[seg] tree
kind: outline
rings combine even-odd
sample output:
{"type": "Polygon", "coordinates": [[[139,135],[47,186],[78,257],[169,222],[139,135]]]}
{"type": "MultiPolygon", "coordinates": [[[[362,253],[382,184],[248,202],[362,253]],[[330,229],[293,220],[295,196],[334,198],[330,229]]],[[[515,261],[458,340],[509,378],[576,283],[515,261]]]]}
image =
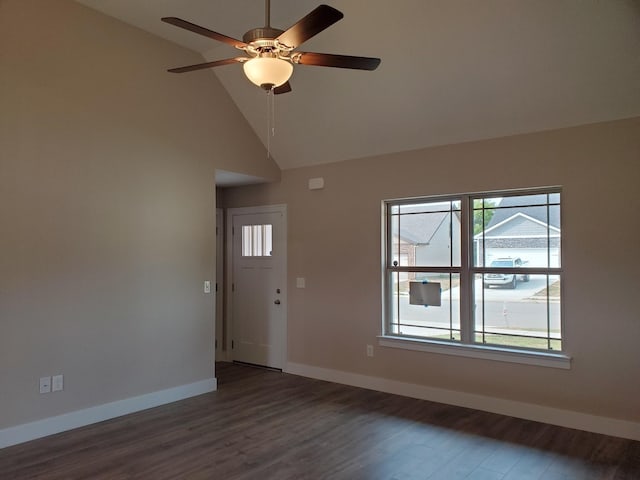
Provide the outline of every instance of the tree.
{"type": "Polygon", "coordinates": [[[491,200],[475,199],[474,202],[474,216],[473,221],[474,231],[474,235],[483,231],[489,223],[495,212],[494,207],[497,207],[497,202],[491,200]]]}

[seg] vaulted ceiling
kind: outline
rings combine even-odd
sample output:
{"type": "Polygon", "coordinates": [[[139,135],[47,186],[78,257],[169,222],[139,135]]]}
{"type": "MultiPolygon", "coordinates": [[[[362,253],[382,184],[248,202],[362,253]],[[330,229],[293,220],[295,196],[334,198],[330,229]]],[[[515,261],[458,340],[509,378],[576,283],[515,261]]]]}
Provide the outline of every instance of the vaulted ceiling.
{"type": "MultiPolygon", "coordinates": [[[[296,65],[291,82],[294,91],[275,98],[275,136],[267,143],[267,95],[245,79],[240,64],[218,67],[214,71],[265,146],[269,143],[273,157],[283,169],[448,144],[631,117],[640,115],[640,2],[636,0],[559,0],[555,1],[505,0],[327,0],[328,4],[345,13],[343,19],[304,44],[305,51],[381,57],[381,66],[374,72],[296,65]]],[[[83,4],[201,53],[208,61],[236,56],[237,49],[160,22],[161,16],[176,16],[238,39],[249,29],[264,25],[264,0],[77,0],[83,4]]],[[[311,0],[272,0],[271,24],[284,30],[320,4],[311,0]]],[[[206,70],[182,75],[207,75],[206,70]]],[[[171,75],[161,70],[157,75],[171,75]]],[[[179,62],[166,68],[184,65],[179,62]]]]}

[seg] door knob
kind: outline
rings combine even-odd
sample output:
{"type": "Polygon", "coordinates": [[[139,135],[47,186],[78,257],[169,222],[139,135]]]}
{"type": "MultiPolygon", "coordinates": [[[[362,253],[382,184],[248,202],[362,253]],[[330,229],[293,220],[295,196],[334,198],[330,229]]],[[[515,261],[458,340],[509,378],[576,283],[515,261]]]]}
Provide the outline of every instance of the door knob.
{"type": "Polygon", "coordinates": [[[279,299],[276,299],[274,302],[274,304],[279,305],[281,303],[279,299]]]}

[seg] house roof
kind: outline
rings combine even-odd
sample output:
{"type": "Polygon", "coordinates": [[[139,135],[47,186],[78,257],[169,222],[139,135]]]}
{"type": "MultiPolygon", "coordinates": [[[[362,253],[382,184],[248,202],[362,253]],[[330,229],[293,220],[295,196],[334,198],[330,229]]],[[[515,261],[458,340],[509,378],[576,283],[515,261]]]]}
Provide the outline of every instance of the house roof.
{"type": "Polygon", "coordinates": [[[423,244],[429,244],[431,240],[443,223],[447,223],[449,218],[449,212],[433,212],[427,213],[404,214],[400,216],[400,238],[405,241],[414,245],[423,244]]]}
{"type": "Polygon", "coordinates": [[[540,195],[532,195],[524,197],[520,196],[504,197],[500,202],[494,212],[494,214],[486,228],[488,230],[503,222],[508,219],[514,218],[517,214],[521,214],[544,224],[560,229],[560,211],[559,207],[553,206],[549,209],[547,217],[547,209],[545,205],[547,201],[547,194],[540,195]],[[527,206],[522,205],[527,202],[527,206]]]}
{"type": "MultiPolygon", "coordinates": [[[[559,236],[560,231],[557,227],[549,226],[543,222],[535,219],[525,214],[519,212],[501,222],[485,230],[484,235],[485,238],[507,237],[534,238],[545,238],[549,235],[555,237],[559,236]]],[[[476,238],[484,237],[482,232],[476,235],[476,238]]]]}
{"type": "Polygon", "coordinates": [[[524,197],[520,196],[508,197],[503,198],[498,205],[493,216],[484,231],[476,234],[474,238],[545,238],[549,235],[553,237],[559,237],[560,231],[560,212],[559,205],[551,205],[547,209],[547,195],[531,195],[524,197]]]}

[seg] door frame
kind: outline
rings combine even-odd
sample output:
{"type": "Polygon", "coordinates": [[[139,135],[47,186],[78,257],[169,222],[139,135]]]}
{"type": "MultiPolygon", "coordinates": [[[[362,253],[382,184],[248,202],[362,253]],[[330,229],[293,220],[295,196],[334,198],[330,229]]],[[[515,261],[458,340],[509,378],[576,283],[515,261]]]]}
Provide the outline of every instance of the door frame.
{"type": "Polygon", "coordinates": [[[226,208],[226,265],[224,293],[226,302],[225,319],[225,330],[227,334],[225,339],[227,356],[227,361],[233,361],[234,353],[232,346],[233,334],[233,293],[232,289],[234,268],[233,249],[233,229],[234,217],[251,214],[280,213],[282,217],[282,246],[284,254],[282,256],[282,270],[283,284],[280,299],[283,308],[282,349],[282,363],[284,371],[287,364],[288,354],[288,283],[287,260],[288,255],[287,244],[287,204],[282,204],[232,208],[226,208]]]}
{"type": "Polygon", "coordinates": [[[227,361],[227,350],[224,341],[226,334],[225,330],[224,307],[225,286],[224,275],[224,234],[225,230],[224,213],[223,208],[216,208],[216,272],[214,296],[215,300],[215,338],[214,342],[215,348],[215,361],[227,361]]]}

